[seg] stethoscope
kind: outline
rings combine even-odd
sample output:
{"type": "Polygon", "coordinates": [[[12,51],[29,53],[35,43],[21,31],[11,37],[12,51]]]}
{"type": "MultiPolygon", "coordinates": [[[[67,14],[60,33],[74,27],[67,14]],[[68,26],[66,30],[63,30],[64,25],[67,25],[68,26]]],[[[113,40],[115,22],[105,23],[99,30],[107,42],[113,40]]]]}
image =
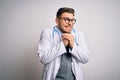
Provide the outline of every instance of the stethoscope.
{"type": "MultiPolygon", "coordinates": [[[[53,28],[52,35],[53,39],[55,35],[56,32],[58,34],[59,38],[61,37],[61,33],[55,25],[53,28]]],[[[72,31],[75,35],[76,32],[75,29],[72,29],[72,31]]],[[[75,37],[75,43],[77,43],[76,36],[75,37]]]]}

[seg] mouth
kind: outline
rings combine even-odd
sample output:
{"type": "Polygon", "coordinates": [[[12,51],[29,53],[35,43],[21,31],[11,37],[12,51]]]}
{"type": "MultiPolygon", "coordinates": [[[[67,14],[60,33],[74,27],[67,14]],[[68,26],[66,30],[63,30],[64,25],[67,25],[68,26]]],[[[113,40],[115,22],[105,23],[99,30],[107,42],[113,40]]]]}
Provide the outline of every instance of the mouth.
{"type": "Polygon", "coordinates": [[[68,30],[72,29],[71,26],[65,26],[68,30]]]}
{"type": "Polygon", "coordinates": [[[67,32],[71,32],[72,28],[71,26],[65,26],[67,32]]]}

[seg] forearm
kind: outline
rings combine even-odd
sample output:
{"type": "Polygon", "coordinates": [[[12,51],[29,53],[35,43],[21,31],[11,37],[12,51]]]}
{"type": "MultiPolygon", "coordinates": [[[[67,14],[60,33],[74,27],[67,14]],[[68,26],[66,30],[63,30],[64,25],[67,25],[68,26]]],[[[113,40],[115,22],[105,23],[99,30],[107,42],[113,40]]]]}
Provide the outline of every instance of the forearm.
{"type": "Polygon", "coordinates": [[[63,52],[64,54],[66,50],[62,41],[61,41],[57,44],[52,46],[54,47],[43,50],[41,47],[38,51],[39,57],[39,58],[41,62],[45,64],[50,62],[57,58],[59,56],[63,54],[63,52]]]}
{"type": "Polygon", "coordinates": [[[77,36],[79,37],[77,37],[75,43],[74,41],[74,45],[71,51],[71,54],[73,55],[73,59],[74,57],[76,61],[79,62],[83,63],[87,63],[89,59],[89,51],[87,47],[85,39],[83,33],[82,32],[78,34],[81,34],[77,36]]]}
{"type": "Polygon", "coordinates": [[[72,57],[75,58],[76,62],[85,63],[87,63],[89,59],[89,52],[86,48],[86,50],[84,50],[76,45],[74,45],[74,46],[70,53],[74,56],[72,57]]]}

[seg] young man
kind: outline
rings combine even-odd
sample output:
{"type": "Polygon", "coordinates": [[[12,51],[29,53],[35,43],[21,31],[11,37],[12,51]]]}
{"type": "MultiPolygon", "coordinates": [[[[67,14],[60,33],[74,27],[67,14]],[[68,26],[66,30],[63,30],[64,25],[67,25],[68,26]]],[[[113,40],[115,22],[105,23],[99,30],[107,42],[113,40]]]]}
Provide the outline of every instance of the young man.
{"type": "Polygon", "coordinates": [[[73,27],[74,23],[75,25],[76,19],[74,17],[74,9],[66,7],[65,7],[58,9],[56,16],[56,20],[55,20],[57,25],[51,28],[43,30],[43,32],[41,34],[39,45],[38,53],[40,61],[44,64],[43,76],[42,80],[83,80],[82,73],[80,68],[80,64],[83,63],[87,63],[89,59],[89,55],[88,57],[89,52],[87,48],[83,33],[81,32],[77,32],[73,27]]]}

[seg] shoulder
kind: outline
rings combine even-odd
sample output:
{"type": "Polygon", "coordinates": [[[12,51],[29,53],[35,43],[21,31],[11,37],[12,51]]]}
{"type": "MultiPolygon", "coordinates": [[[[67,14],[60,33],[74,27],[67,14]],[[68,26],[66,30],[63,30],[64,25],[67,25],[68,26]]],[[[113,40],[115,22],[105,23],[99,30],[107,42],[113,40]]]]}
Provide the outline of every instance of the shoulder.
{"type": "Polygon", "coordinates": [[[41,34],[46,35],[50,35],[52,33],[53,29],[53,27],[51,27],[49,28],[43,29],[41,33],[41,34]]]}
{"type": "Polygon", "coordinates": [[[78,36],[81,36],[85,34],[81,31],[77,29],[74,29],[74,33],[78,36]]]}
{"type": "Polygon", "coordinates": [[[53,28],[45,28],[47,29],[43,29],[43,31],[41,31],[47,33],[52,32],[53,28]]]}
{"type": "Polygon", "coordinates": [[[78,30],[75,30],[76,39],[81,39],[79,40],[84,39],[85,39],[85,37],[84,32],[77,29],[78,30]]]}

